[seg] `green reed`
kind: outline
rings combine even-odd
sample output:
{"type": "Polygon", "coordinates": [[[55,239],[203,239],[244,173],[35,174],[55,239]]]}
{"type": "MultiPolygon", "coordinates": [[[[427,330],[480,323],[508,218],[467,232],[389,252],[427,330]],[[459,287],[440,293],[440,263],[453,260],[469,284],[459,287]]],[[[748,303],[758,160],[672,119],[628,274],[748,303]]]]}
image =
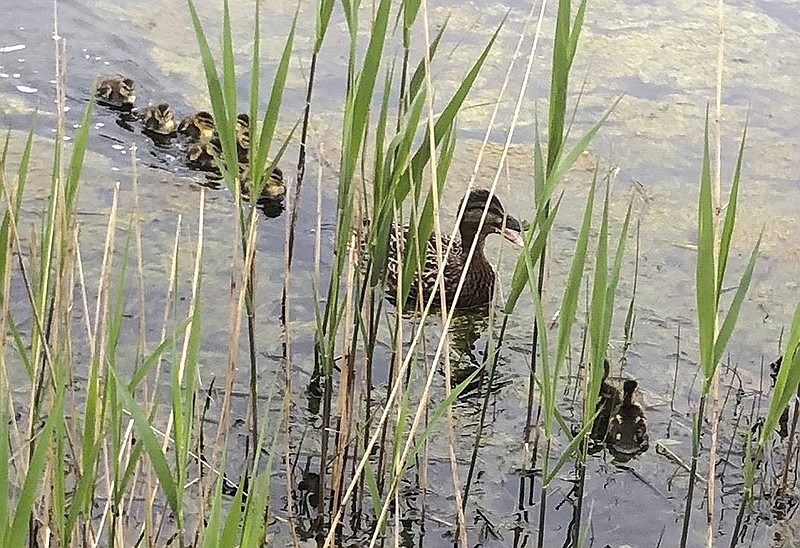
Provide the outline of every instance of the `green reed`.
{"type": "MultiPolygon", "coordinates": [[[[593,421],[599,376],[597,368],[591,368],[588,388],[584,395],[584,417],[579,434],[574,437],[556,409],[560,393],[557,385],[572,342],[571,335],[576,316],[578,298],[582,285],[594,204],[595,181],[590,190],[569,274],[564,286],[552,366],[541,301],[546,260],[545,252],[550,230],[558,210],[560,198],[553,207],[551,200],[562,177],[586,149],[613,109],[616,103],[571,147],[565,146],[570,132],[567,125],[569,81],[586,10],[586,0],[580,1],[573,17],[571,1],[559,1],[554,34],[548,118],[548,136],[545,154],[537,131],[534,146],[534,180],[535,225],[525,234],[525,247],[517,263],[505,309],[505,323],[526,287],[530,290],[534,305],[535,319],[533,327],[532,368],[529,383],[529,405],[533,405],[535,387],[539,388],[542,416],[542,432],[545,442],[537,546],[544,546],[548,486],[561,468],[585,443],[593,421]],[[557,421],[569,442],[560,456],[551,464],[551,446],[556,435],[554,428],[557,421]]],[[[608,189],[607,185],[602,227],[596,257],[594,292],[590,308],[593,348],[596,354],[605,356],[616,288],[630,216],[629,207],[610,278],[607,282],[606,253],[608,226],[608,189]]],[[[529,407],[526,427],[526,443],[533,430],[532,411],[529,407]]],[[[575,525],[575,531],[580,531],[580,518],[575,525]]],[[[579,452],[585,461],[585,450],[579,452]]]]}
{"type": "MultiPolygon", "coordinates": [[[[338,322],[347,317],[358,318],[369,286],[377,286],[383,279],[389,239],[407,197],[411,198],[410,226],[397,302],[404,302],[428,238],[434,229],[434,219],[438,214],[438,196],[442,194],[453,151],[455,119],[496,37],[496,33],[443,109],[427,125],[420,142],[418,138],[424,110],[431,95],[424,72],[435,54],[441,31],[428,49],[429,58],[421,61],[400,95],[409,98],[410,106],[400,119],[395,134],[388,133],[388,110],[393,76],[387,68],[382,93],[375,96],[377,75],[383,64],[379,60],[391,4],[384,1],[377,6],[362,66],[354,66],[351,54],[350,82],[345,103],[337,222],[336,261],[331,272],[328,297],[323,317],[318,320],[320,343],[323,364],[331,362],[340,326],[354,335],[347,356],[354,356],[359,325],[350,328],[338,322]],[[359,281],[359,301],[339,300],[340,279],[346,274],[351,277],[352,263],[345,269],[346,248],[353,245],[350,235],[359,201],[357,194],[359,187],[371,198],[370,225],[366,239],[370,265],[363,281],[359,281]],[[354,186],[355,166],[364,161],[368,107],[374,96],[380,105],[374,139],[370,144],[373,180],[371,187],[354,186]],[[426,193],[423,183],[426,166],[431,168],[432,181],[426,193]]],[[[330,544],[346,500],[351,496],[363,471],[378,519],[377,536],[400,481],[428,438],[428,433],[467,384],[462,382],[427,418],[421,434],[414,434],[427,404],[425,397],[418,404],[408,400],[409,393],[403,386],[422,331],[418,329],[411,347],[403,357],[402,350],[396,354],[394,379],[384,411],[375,423],[375,432],[364,432],[363,455],[359,456],[354,478],[348,480],[347,491],[341,494],[346,478],[333,476],[332,481],[340,486],[326,542],[330,544]],[[377,474],[367,458],[379,438],[385,436],[389,410],[399,414],[390,449],[391,466],[384,466],[381,458],[377,474]],[[414,422],[406,434],[403,416],[414,422]]],[[[345,6],[346,20],[352,29],[357,23],[357,13],[345,6]]],[[[322,368],[326,379],[326,402],[330,402],[331,368],[322,368]]],[[[397,333],[401,333],[402,303],[396,317],[397,333]]],[[[369,325],[377,325],[376,308],[371,308],[369,325]]],[[[351,33],[351,52],[356,50],[357,33],[351,33]]],[[[364,340],[369,353],[374,350],[374,344],[364,340]]],[[[347,448],[340,446],[337,455],[347,448]]],[[[322,418],[327,424],[328,413],[322,418]]],[[[433,379],[428,374],[427,385],[433,379]]],[[[407,9],[404,2],[399,9],[407,9]]]]}
{"type": "MultiPolygon", "coordinates": [[[[253,51],[248,110],[250,122],[250,152],[248,156],[249,192],[249,203],[247,207],[241,202],[242,184],[237,160],[238,156],[236,137],[234,130],[238,113],[236,75],[229,4],[226,0],[223,5],[221,68],[217,67],[193,1],[189,0],[188,4],[199,47],[213,112],[222,148],[222,157],[217,159],[218,166],[223,174],[226,184],[235,197],[239,208],[239,222],[238,233],[241,239],[243,262],[250,267],[242,271],[248,331],[250,366],[250,400],[251,440],[253,444],[258,437],[258,391],[257,380],[254,289],[253,282],[256,272],[256,259],[255,236],[258,217],[255,205],[288,144],[291,133],[273,160],[269,160],[269,153],[278,119],[296,28],[296,14],[289,32],[275,74],[268,104],[263,117],[259,116],[261,11],[259,2],[255,3],[253,30],[253,51]]],[[[231,352],[235,342],[232,337],[231,352]]]]}
{"type": "Polygon", "coordinates": [[[721,324],[719,324],[720,300],[728,262],[728,257],[736,220],[738,197],[746,136],[746,130],[742,135],[725,218],[720,230],[716,216],[721,214],[720,206],[713,203],[708,118],[707,112],[704,134],[704,146],[698,202],[698,243],[696,269],[696,294],[699,340],[700,370],[703,382],[698,409],[693,418],[692,452],[691,465],[681,538],[681,548],[685,547],[688,539],[696,474],[701,445],[700,440],[701,424],[705,417],[707,401],[718,366],[735,326],[751,280],[761,241],[761,235],[756,243],[721,324]]]}
{"type": "MultiPolygon", "coordinates": [[[[142,348],[132,371],[122,368],[120,346],[131,257],[130,240],[138,228],[120,227],[116,199],[109,219],[95,305],[87,321],[89,353],[86,398],[77,402],[65,389],[75,373],[68,345],[84,335],[66,331],[73,305],[89,309],[88,297],[74,297],[69,274],[80,270],[83,295],[88,286],[78,254],[75,209],[92,110],[91,102],[75,137],[68,166],[62,166],[62,145],[56,144],[49,205],[27,250],[17,230],[28,171],[33,131],[27,136],[14,184],[6,179],[7,137],[0,165],[5,210],[0,228],[0,279],[2,283],[2,400],[8,402],[6,343],[27,372],[33,405],[21,430],[9,414],[10,404],[0,407],[1,456],[16,463],[0,474],[0,544],[22,545],[46,523],[62,546],[84,544],[91,538],[104,538],[109,545],[125,545],[136,536],[158,544],[173,528],[177,546],[258,546],[265,544],[275,493],[271,481],[279,439],[290,449],[288,402],[282,419],[258,407],[255,361],[255,200],[289,144],[288,137],[271,158],[296,33],[296,16],[284,43],[265,110],[261,112],[261,13],[256,1],[248,110],[251,119],[250,202],[242,200],[242,182],[234,162],[219,161],[226,183],[236,199],[234,225],[242,253],[233,275],[245,284],[233,298],[249,323],[251,433],[249,455],[233,498],[223,496],[228,448],[228,423],[234,359],[230,357],[220,421],[209,464],[204,461],[198,366],[202,339],[203,205],[199,205],[200,230],[193,251],[179,245],[180,225],[176,228],[162,336],[148,353],[142,348]],[[30,336],[22,335],[5,299],[13,272],[22,278],[32,325],[30,336]],[[168,420],[158,414],[157,382],[165,356],[170,362],[168,420]],[[183,312],[175,288],[183,265],[191,267],[191,296],[183,312]],[[187,500],[194,466],[217,474],[201,477],[198,502],[187,500]],[[143,500],[143,522],[132,526],[122,518],[135,499],[143,500]],[[103,506],[104,526],[93,518],[94,504],[103,506]],[[190,524],[194,513],[199,514],[195,531],[190,524]]],[[[321,450],[318,535],[327,535],[326,546],[338,545],[341,531],[360,516],[362,500],[371,509],[372,545],[386,534],[390,511],[399,512],[398,490],[416,465],[420,488],[425,490],[426,444],[445,422],[456,400],[482,370],[477,370],[433,403],[430,394],[440,356],[445,355],[451,311],[442,311],[444,329],[432,362],[421,347],[431,302],[423,303],[420,324],[410,327],[403,317],[405,301],[430,236],[441,236],[438,219],[456,143],[456,121],[502,28],[496,30],[438,113],[431,107],[434,91],[430,68],[447,25],[441,27],[412,72],[412,35],[427,7],[418,0],[379,0],[369,21],[360,21],[360,1],[341,2],[349,33],[348,78],[342,123],[334,254],[324,302],[315,312],[315,357],[324,400],[321,424],[313,426],[321,450]],[[409,225],[395,314],[384,314],[380,286],[384,283],[389,238],[395,225],[409,225]],[[371,408],[371,379],[365,396],[357,380],[369,377],[381,324],[391,331],[392,372],[385,399],[371,408]],[[403,49],[400,69],[387,54],[394,38],[403,49]],[[389,123],[392,97],[399,97],[397,124],[389,123]],[[393,35],[391,21],[402,22],[401,37],[393,35]]],[[[541,398],[543,438],[538,546],[544,546],[548,489],[568,462],[585,467],[587,438],[594,420],[602,363],[608,351],[615,302],[631,217],[629,204],[615,243],[609,218],[611,180],[605,180],[598,235],[592,239],[597,193],[596,174],[586,200],[567,280],[561,291],[559,321],[554,343],[546,329],[542,287],[547,245],[561,206],[560,180],[593,139],[615,105],[583,135],[571,139],[567,122],[570,75],[587,5],[583,0],[574,11],[569,0],[560,0],[555,28],[546,149],[538,133],[535,139],[531,221],[503,311],[504,326],[520,301],[529,298],[535,312],[534,339],[530,390],[541,398]],[[589,354],[579,431],[573,434],[562,415],[560,394],[593,240],[594,262],[587,308],[589,354]],[[566,442],[558,455],[552,448],[562,439],[566,442]]],[[[753,272],[757,243],[720,327],[715,327],[735,221],[743,147],[740,152],[722,231],[714,231],[707,131],[698,220],[697,303],[704,391],[695,425],[702,420],[710,380],[731,336],[753,272]]],[[[193,2],[188,1],[224,158],[237,158],[233,127],[238,111],[232,25],[228,3],[223,3],[221,54],[215,59],[193,2]]],[[[747,451],[746,496],[750,500],[758,459],[780,415],[800,384],[800,305],[784,349],[785,360],[757,446],[747,451]]],[[[315,66],[335,7],[333,0],[318,1],[291,223],[300,199],[315,66]]],[[[687,527],[701,439],[696,425],[685,523],[687,527]]],[[[502,348],[502,336],[489,342],[489,372],[502,348]]],[[[572,538],[580,545],[586,536],[579,509],[572,538]]],[[[232,321],[230,354],[235,357],[239,320],[232,321]]],[[[292,371],[287,350],[284,391],[291,393],[292,371]]],[[[466,538],[466,522],[459,518],[457,537],[466,538]]],[[[457,516],[467,508],[469,478],[457,516]]],[[[292,470],[287,458],[285,477],[290,484],[292,470]]],[[[464,486],[454,479],[455,499],[464,486]]],[[[634,314],[631,300],[625,332],[634,314]]],[[[439,246],[440,261],[449,252],[439,246]]]]}
{"type": "MultiPolygon", "coordinates": [[[[770,441],[774,436],[781,415],[798,392],[800,384],[800,299],[795,308],[789,329],[789,333],[783,348],[781,364],[774,386],[767,413],[756,438],[747,430],[744,435],[744,443],[745,451],[743,465],[744,490],[737,517],[729,545],[732,548],[738,545],[746,510],[752,507],[755,497],[755,489],[758,471],[762,464],[765,451],[770,441]]],[[[789,448],[786,452],[787,458],[784,468],[782,483],[774,495],[776,502],[780,502],[787,496],[785,480],[790,463],[792,440],[790,440],[789,448]]]]}
{"type": "MultiPolygon", "coordinates": [[[[59,151],[57,146],[50,206],[43,223],[30,301],[36,327],[29,345],[20,337],[14,342],[21,361],[27,364],[38,406],[30,417],[29,470],[16,505],[16,514],[2,523],[11,543],[31,533],[31,517],[43,475],[54,487],[51,503],[61,544],[67,545],[93,528],[88,516],[97,497],[107,499],[107,537],[112,544],[127,536],[121,509],[134,494],[146,501],[141,534],[150,539],[159,537],[166,515],[155,508],[163,502],[174,519],[178,545],[185,545],[189,536],[184,489],[192,462],[202,467],[198,399],[202,304],[199,297],[203,259],[202,203],[199,210],[201,227],[192,263],[192,293],[186,317],[181,319],[175,289],[183,259],[178,226],[168,281],[170,288],[162,339],[150,353],[141,355],[129,379],[117,366],[131,236],[127,238],[119,265],[113,262],[118,231],[116,202],[109,222],[93,329],[87,395],[75,448],[70,424],[64,422],[64,387],[70,374],[61,348],[51,357],[48,336],[48,323],[59,325],[51,318],[67,318],[68,303],[61,282],[74,259],[67,253],[73,240],[74,207],[91,114],[91,103],[74,143],[65,185],[61,185],[59,151]],[[169,416],[166,429],[157,430],[156,396],[146,382],[154,375],[158,379],[163,355],[171,358],[169,416]],[[69,478],[59,465],[66,457],[79,455],[76,487],[69,500],[65,495],[69,478]],[[101,472],[111,479],[109,493],[96,492],[101,472]],[[110,470],[102,463],[107,450],[110,470]],[[44,426],[33,427],[46,415],[44,426]]],[[[416,24],[421,2],[378,3],[360,64],[356,58],[360,49],[358,2],[342,3],[351,36],[348,86],[343,121],[335,252],[325,308],[318,316],[317,348],[327,396],[322,434],[322,478],[334,452],[326,448],[332,413],[334,364],[339,350],[349,349],[345,362],[350,369],[365,342],[361,313],[366,295],[383,281],[389,230],[405,217],[404,205],[412,201],[399,301],[403,303],[429,235],[440,232],[436,222],[454,149],[456,119],[499,33],[498,28],[439,113],[432,113],[430,68],[445,27],[434,37],[410,77],[401,78],[401,114],[393,134],[387,121],[395,67],[388,68],[385,52],[393,12],[403,13],[404,76],[408,68],[410,29],[416,24]],[[347,257],[353,243],[352,230],[365,213],[373,219],[366,239],[371,268],[362,274],[347,257]],[[370,157],[374,179],[369,189],[359,168],[370,157]],[[367,134],[375,100],[381,105],[375,134],[367,134]],[[371,208],[363,212],[360,193],[372,195],[371,208]],[[378,77],[384,72],[383,87],[378,91],[378,77]],[[341,346],[342,334],[349,336],[349,344],[341,346]]],[[[206,545],[257,545],[264,539],[272,455],[265,468],[259,466],[259,449],[266,444],[267,421],[259,426],[254,361],[254,316],[252,280],[255,274],[255,216],[252,205],[286,146],[286,141],[272,162],[267,160],[277,124],[295,31],[293,23],[281,54],[266,110],[258,117],[260,90],[260,11],[256,4],[248,111],[251,118],[250,205],[241,202],[242,186],[234,162],[218,161],[223,176],[237,203],[237,237],[243,245],[239,276],[244,280],[243,300],[249,325],[252,433],[247,492],[242,481],[230,507],[222,504],[223,475],[200,488],[208,518],[194,534],[206,545]]],[[[413,347],[404,353],[399,341],[395,382],[381,419],[367,432],[352,424],[352,436],[339,439],[334,447],[339,470],[336,508],[345,509],[347,481],[351,492],[362,472],[378,522],[377,536],[402,480],[453,402],[478,372],[472,374],[429,410],[427,397],[416,403],[410,389],[419,373],[405,374],[421,355],[418,348],[422,327],[415,331],[413,347]],[[390,410],[398,419],[391,436],[390,465],[376,470],[368,458],[390,410]],[[351,448],[360,447],[355,477],[346,477],[346,453],[351,448]]],[[[215,60],[194,5],[188,2],[222,148],[222,158],[237,158],[233,126],[238,112],[232,26],[228,4],[224,2],[220,62],[215,60]]],[[[527,241],[525,262],[518,265],[516,300],[544,248],[559,207],[546,207],[560,177],[590,142],[600,122],[574,148],[556,153],[557,147],[548,149],[547,177],[537,177],[538,208],[527,241]]],[[[30,137],[19,168],[16,207],[8,206],[0,234],[7,251],[2,264],[5,283],[10,279],[10,250],[20,247],[14,220],[20,206],[31,142],[30,137]]],[[[319,53],[334,3],[320,0],[314,53],[319,53]]],[[[231,382],[226,381],[219,437],[224,438],[231,382]]],[[[227,442],[214,442],[212,466],[226,461],[227,442]]],[[[580,25],[572,28],[567,54],[572,60],[580,25]]],[[[326,527],[334,534],[340,517],[333,513],[326,527]]],[[[436,367],[430,366],[426,382],[429,387],[436,367]]],[[[14,333],[13,320],[7,312],[4,317],[14,333]]],[[[351,409],[348,421],[359,421],[351,409]]],[[[7,203],[13,202],[4,183],[7,203]]]]}

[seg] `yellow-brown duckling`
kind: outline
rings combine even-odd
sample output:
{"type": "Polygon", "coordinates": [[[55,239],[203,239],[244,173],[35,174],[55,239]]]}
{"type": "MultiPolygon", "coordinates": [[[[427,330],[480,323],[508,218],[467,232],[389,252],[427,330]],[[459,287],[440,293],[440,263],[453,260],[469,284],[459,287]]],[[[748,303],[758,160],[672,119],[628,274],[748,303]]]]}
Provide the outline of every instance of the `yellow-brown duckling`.
{"type": "MultiPolygon", "coordinates": [[[[286,191],[282,170],[276,166],[266,181],[260,195],[261,197],[269,199],[277,199],[283,197],[286,191]]],[[[239,164],[240,170],[240,179],[242,183],[242,188],[245,193],[249,193],[249,166],[245,164],[239,164]]]]}
{"type": "Polygon", "coordinates": [[[147,131],[161,135],[168,135],[173,133],[176,127],[174,114],[169,104],[165,103],[148,106],[144,111],[142,117],[144,128],[147,131]]]}
{"type": "Polygon", "coordinates": [[[97,85],[96,96],[101,103],[114,107],[122,109],[131,109],[135,101],[135,83],[132,79],[120,76],[116,76],[102,79],[97,85]]]}
{"type": "Polygon", "coordinates": [[[647,429],[647,420],[643,409],[640,404],[634,401],[635,393],[639,384],[634,380],[625,380],[623,388],[623,398],[621,403],[610,420],[607,439],[607,445],[616,458],[620,460],[627,460],[644,452],[649,448],[649,437],[647,429]]]}
{"type": "Polygon", "coordinates": [[[186,152],[186,162],[188,167],[192,169],[215,173],[219,173],[219,169],[215,161],[214,156],[209,149],[211,143],[195,142],[189,145],[186,152]]]}
{"type": "Polygon", "coordinates": [[[213,117],[208,111],[199,111],[187,116],[182,120],[178,126],[177,131],[182,134],[187,136],[192,141],[209,141],[214,135],[215,129],[215,125],[213,117]]]}

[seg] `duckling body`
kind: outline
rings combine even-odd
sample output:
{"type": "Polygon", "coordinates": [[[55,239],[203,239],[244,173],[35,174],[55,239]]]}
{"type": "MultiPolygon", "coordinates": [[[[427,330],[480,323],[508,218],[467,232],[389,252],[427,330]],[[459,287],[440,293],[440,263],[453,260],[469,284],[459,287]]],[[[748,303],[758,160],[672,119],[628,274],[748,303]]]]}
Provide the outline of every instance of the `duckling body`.
{"type": "Polygon", "coordinates": [[[282,170],[276,166],[270,175],[261,193],[263,197],[275,199],[285,195],[286,189],[282,170]]]}
{"type": "MultiPolygon", "coordinates": [[[[466,206],[459,228],[459,236],[452,243],[452,248],[448,260],[443,266],[443,275],[446,303],[458,309],[467,309],[485,305],[491,301],[494,291],[495,271],[484,255],[485,237],[491,234],[499,234],[518,245],[522,244],[520,224],[516,219],[506,214],[498,198],[492,197],[487,189],[474,189],[466,197],[466,206]],[[466,270],[464,283],[457,302],[455,302],[455,293],[461,277],[466,270]],[[466,264],[467,256],[475,239],[477,243],[470,265],[466,264]],[[480,227],[480,222],[486,203],[490,204],[484,224],[480,227]]],[[[433,306],[441,306],[439,289],[437,284],[438,266],[435,234],[428,240],[421,259],[422,266],[412,282],[406,307],[414,307],[420,298],[425,302],[433,294],[433,306]]],[[[387,270],[387,299],[395,304],[397,292],[398,272],[403,267],[400,251],[406,244],[405,233],[401,242],[397,227],[390,236],[387,270]]],[[[451,243],[450,238],[443,235],[441,239],[443,253],[451,243]]]]}
{"type": "MultiPolygon", "coordinates": [[[[278,199],[284,196],[286,191],[282,170],[276,166],[270,175],[267,179],[261,191],[260,197],[270,199],[278,199]]],[[[249,166],[246,164],[239,164],[240,172],[240,179],[244,193],[249,193],[250,189],[249,166]]],[[[268,165],[272,163],[268,159],[268,165]]]]}
{"type": "Polygon", "coordinates": [[[176,127],[174,114],[169,104],[165,103],[149,106],[143,111],[142,119],[145,130],[160,135],[169,135],[174,133],[176,127]]]}
{"type": "Polygon", "coordinates": [[[186,152],[186,162],[188,167],[192,169],[214,173],[219,173],[219,169],[214,159],[214,155],[209,150],[210,143],[208,144],[201,142],[196,142],[189,145],[186,152]]]}
{"type": "Polygon", "coordinates": [[[215,129],[215,125],[213,117],[208,111],[199,111],[183,118],[178,126],[177,131],[186,136],[189,140],[194,142],[199,141],[209,141],[214,135],[215,129]]]}
{"type": "Polygon", "coordinates": [[[599,398],[596,405],[596,411],[600,411],[595,419],[590,437],[602,447],[602,443],[605,441],[609,431],[609,425],[612,417],[612,413],[620,406],[621,399],[619,390],[608,382],[610,367],[608,360],[604,360],[604,372],[601,384],[599,390],[599,398]]]}
{"type": "MultiPolygon", "coordinates": [[[[286,189],[282,170],[276,166],[268,178],[261,191],[261,197],[272,199],[280,198],[285,195],[286,189]]],[[[248,177],[249,168],[246,168],[242,174],[242,181],[246,182],[250,180],[248,177]]],[[[267,163],[271,163],[269,159],[267,163]]]]}
{"type": "Polygon", "coordinates": [[[119,76],[102,79],[97,85],[96,96],[100,102],[106,105],[121,109],[130,110],[135,102],[135,83],[132,79],[119,76]]]}
{"type": "Polygon", "coordinates": [[[610,420],[607,441],[609,448],[616,457],[630,458],[646,451],[649,447],[649,436],[647,430],[647,422],[645,414],[640,404],[634,401],[635,393],[639,384],[634,380],[626,380],[623,389],[623,398],[621,403],[610,420]]]}

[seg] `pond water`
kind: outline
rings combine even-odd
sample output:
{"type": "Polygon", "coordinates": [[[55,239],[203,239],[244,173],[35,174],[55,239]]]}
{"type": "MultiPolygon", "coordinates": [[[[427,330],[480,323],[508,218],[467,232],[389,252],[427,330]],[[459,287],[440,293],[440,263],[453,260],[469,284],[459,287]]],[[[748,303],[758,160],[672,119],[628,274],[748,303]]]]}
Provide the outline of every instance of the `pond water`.
{"type": "MultiPolygon", "coordinates": [[[[574,72],[573,90],[584,84],[572,135],[585,131],[621,94],[623,98],[585,156],[564,180],[565,197],[553,236],[546,289],[546,313],[555,314],[595,160],[615,172],[612,210],[615,233],[631,196],[640,239],[635,331],[622,375],[638,379],[649,420],[651,450],[622,467],[603,452],[589,460],[585,511],[591,512],[590,546],[677,546],[686,491],[686,474],[670,459],[654,451],[655,440],[672,439],[671,450],[687,459],[690,453],[691,412],[696,409],[698,388],[694,298],[694,230],[705,111],[714,98],[716,2],[590,0],[574,72]],[[673,394],[679,328],[678,380],[673,394]]],[[[739,217],[727,286],[734,287],[760,230],[765,235],[754,279],[728,352],[736,373],[724,375],[722,395],[741,388],[743,413],[769,382],[761,366],[777,357],[779,338],[800,296],[800,171],[796,157],[800,142],[800,8],[795,1],[735,1],[726,6],[723,181],[729,181],[743,124],[750,116],[739,217]]],[[[210,106],[187,8],[181,0],[143,0],[131,3],[86,0],[60,4],[59,32],[67,40],[68,135],[81,118],[93,81],[98,75],[120,73],[136,79],[138,105],[168,101],[179,114],[210,106]]],[[[97,278],[106,223],[115,183],[120,182],[120,208],[126,223],[133,211],[130,144],[137,144],[139,200],[142,219],[148,341],[158,340],[177,218],[182,215],[181,246],[193,250],[202,177],[184,168],[175,150],[156,147],[145,135],[118,126],[115,112],[96,106],[80,197],[79,218],[88,280],[97,278]]],[[[531,487],[518,472],[522,462],[532,308],[526,301],[510,320],[497,391],[493,396],[467,515],[470,546],[535,546],[539,501],[519,509],[520,492],[531,487]]],[[[531,5],[477,0],[470,2],[431,2],[432,25],[450,18],[434,70],[437,100],[444,101],[508,11],[508,19],[459,120],[459,141],[448,185],[444,222],[447,227],[470,176],[495,99],[531,5]]],[[[25,211],[35,220],[47,201],[55,95],[51,2],[33,0],[13,6],[13,15],[0,21],[0,126],[12,131],[12,165],[35,111],[37,137],[25,211]]],[[[342,100],[346,74],[347,30],[338,4],[319,63],[310,134],[310,181],[322,169],[323,250],[332,248],[342,100]]],[[[206,190],[202,365],[203,383],[225,375],[228,332],[228,310],[230,269],[236,247],[232,198],[225,189],[206,190]]],[[[298,425],[318,419],[307,409],[306,389],[313,367],[314,300],[310,289],[314,266],[315,184],[308,183],[302,195],[290,300],[293,368],[292,414],[298,425]]],[[[280,311],[286,214],[263,218],[258,239],[257,332],[258,367],[264,389],[282,376],[280,311]]],[[[539,43],[533,76],[498,192],[510,214],[529,217],[535,112],[545,119],[551,39],[539,43]]],[[[407,546],[440,546],[451,541],[452,489],[445,445],[431,444],[427,520],[422,524],[419,495],[406,486],[403,539],[407,546]]],[[[303,3],[277,138],[285,138],[302,112],[313,34],[314,4],[303,3]]],[[[724,443],[734,442],[718,504],[718,543],[727,545],[740,498],[741,443],[730,425],[735,418],[732,404],[722,416],[724,443]]],[[[273,75],[296,3],[269,2],[265,7],[263,75],[273,75]]],[[[751,546],[795,546],[796,516],[776,523],[765,504],[759,506],[747,534],[751,546]]],[[[572,511],[568,468],[551,489],[545,546],[563,545],[572,511]]],[[[625,312],[633,290],[635,243],[632,238],[620,285],[612,341],[612,374],[619,378],[625,312]]],[[[252,14],[251,2],[232,3],[240,74],[240,101],[246,100],[252,14]]],[[[514,94],[504,100],[476,183],[490,184],[514,109],[514,94]]],[[[456,407],[457,452],[464,478],[474,438],[476,402],[466,400],[456,407]]],[[[508,287],[516,254],[511,248],[490,242],[504,288],[508,287]]],[[[691,546],[701,546],[704,537],[704,491],[701,483],[695,496],[691,546]]],[[[217,29],[222,3],[203,0],[197,4],[207,28],[217,29]]],[[[180,270],[178,294],[188,296],[192,263],[185,254],[180,270]]],[[[237,390],[246,391],[246,340],[243,336],[237,390]]],[[[295,137],[282,164],[289,177],[297,151],[295,137]]],[[[305,439],[300,462],[317,450],[319,440],[305,439]]],[[[288,538],[288,526],[279,523],[270,528],[274,539],[288,538]]],[[[543,36],[550,37],[555,4],[549,6],[543,36]]],[[[518,90],[524,61],[519,63],[509,86],[518,90]]],[[[323,252],[321,269],[325,281],[332,257],[323,252]]],[[[139,325],[131,302],[130,332],[139,325]]],[[[281,470],[275,472],[276,490],[283,492],[281,470]]],[[[401,57],[396,39],[387,53],[401,57]]]]}

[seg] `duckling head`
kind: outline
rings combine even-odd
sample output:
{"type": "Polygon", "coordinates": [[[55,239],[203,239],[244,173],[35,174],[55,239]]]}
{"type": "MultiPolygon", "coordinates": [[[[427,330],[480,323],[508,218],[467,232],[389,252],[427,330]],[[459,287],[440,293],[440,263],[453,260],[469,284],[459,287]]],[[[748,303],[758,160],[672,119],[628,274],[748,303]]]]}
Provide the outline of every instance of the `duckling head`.
{"type": "Polygon", "coordinates": [[[241,113],[237,115],[235,127],[235,131],[237,135],[241,133],[249,133],[249,124],[250,122],[249,115],[245,113],[241,113]]]}
{"type": "Polygon", "coordinates": [[[638,385],[637,381],[630,379],[624,381],[623,388],[623,403],[628,406],[633,405],[634,396],[637,389],[638,385]]]}
{"type": "Polygon", "coordinates": [[[241,162],[247,162],[248,160],[250,146],[249,131],[249,115],[242,113],[237,116],[235,127],[235,133],[237,144],[237,150],[240,163],[241,162]]]}

